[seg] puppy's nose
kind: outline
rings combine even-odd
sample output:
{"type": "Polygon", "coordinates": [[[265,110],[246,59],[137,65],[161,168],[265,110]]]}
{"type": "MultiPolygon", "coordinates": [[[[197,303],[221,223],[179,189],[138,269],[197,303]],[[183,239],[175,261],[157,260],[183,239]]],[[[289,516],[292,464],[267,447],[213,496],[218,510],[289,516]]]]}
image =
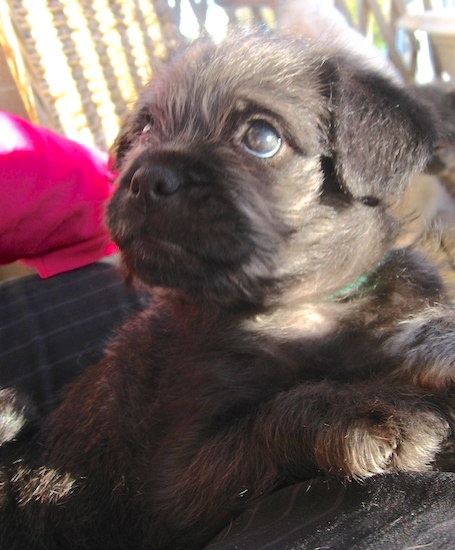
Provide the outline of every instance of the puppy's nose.
{"type": "Polygon", "coordinates": [[[142,210],[155,203],[160,199],[168,197],[172,195],[178,191],[181,185],[181,179],[177,173],[169,167],[156,165],[158,166],[140,167],[134,174],[131,180],[130,187],[131,196],[136,205],[142,210]]]}

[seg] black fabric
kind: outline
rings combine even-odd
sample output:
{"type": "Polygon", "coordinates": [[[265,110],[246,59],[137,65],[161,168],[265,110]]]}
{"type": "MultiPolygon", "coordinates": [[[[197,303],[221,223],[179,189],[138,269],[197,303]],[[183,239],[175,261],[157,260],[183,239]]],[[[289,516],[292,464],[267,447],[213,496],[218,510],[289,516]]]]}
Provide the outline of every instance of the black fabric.
{"type": "Polygon", "coordinates": [[[455,549],[455,475],[437,472],[389,474],[370,478],[361,483],[344,483],[320,478],[283,489],[259,502],[256,506],[245,512],[220,534],[207,550],[391,550],[407,550],[425,548],[432,550],[446,550],[455,549]]]}
{"type": "Polygon", "coordinates": [[[43,280],[36,275],[27,276],[0,284],[0,387],[15,386],[28,393],[43,412],[52,411],[58,400],[58,395],[63,385],[70,381],[89,365],[97,362],[102,358],[104,345],[114,331],[131,313],[144,307],[145,298],[126,288],[117,267],[100,262],[86,267],[43,280]]]}

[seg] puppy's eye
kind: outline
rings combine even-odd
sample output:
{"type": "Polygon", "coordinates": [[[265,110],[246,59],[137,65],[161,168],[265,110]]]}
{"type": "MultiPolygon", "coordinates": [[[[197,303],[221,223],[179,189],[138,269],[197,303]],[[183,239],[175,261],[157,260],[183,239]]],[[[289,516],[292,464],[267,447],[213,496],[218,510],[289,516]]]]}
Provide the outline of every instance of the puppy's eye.
{"type": "Polygon", "coordinates": [[[148,139],[148,134],[151,129],[152,129],[152,125],[153,124],[149,123],[144,126],[144,127],[141,134],[141,143],[147,143],[148,139]]]}
{"type": "Polygon", "coordinates": [[[253,155],[260,158],[269,158],[274,156],[281,148],[282,140],[280,136],[272,125],[263,120],[255,120],[250,122],[249,126],[242,139],[242,143],[246,150],[253,155]]]}

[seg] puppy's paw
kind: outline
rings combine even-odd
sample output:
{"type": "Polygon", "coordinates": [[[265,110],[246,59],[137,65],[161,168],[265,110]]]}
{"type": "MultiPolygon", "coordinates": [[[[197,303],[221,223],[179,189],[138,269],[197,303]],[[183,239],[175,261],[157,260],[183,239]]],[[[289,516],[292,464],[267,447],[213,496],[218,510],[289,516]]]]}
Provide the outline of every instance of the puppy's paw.
{"type": "Polygon", "coordinates": [[[385,406],[383,410],[379,407],[364,415],[360,415],[353,419],[345,428],[343,435],[337,433],[329,426],[319,434],[315,450],[316,462],[321,469],[330,474],[350,478],[363,478],[391,471],[423,471],[432,469],[437,456],[450,433],[450,424],[442,416],[430,409],[392,411],[385,406]]]}
{"type": "Polygon", "coordinates": [[[25,432],[29,433],[33,426],[34,428],[38,421],[38,414],[35,408],[27,398],[15,390],[10,388],[0,389],[0,448],[13,441],[17,440],[23,436],[25,432]]]}

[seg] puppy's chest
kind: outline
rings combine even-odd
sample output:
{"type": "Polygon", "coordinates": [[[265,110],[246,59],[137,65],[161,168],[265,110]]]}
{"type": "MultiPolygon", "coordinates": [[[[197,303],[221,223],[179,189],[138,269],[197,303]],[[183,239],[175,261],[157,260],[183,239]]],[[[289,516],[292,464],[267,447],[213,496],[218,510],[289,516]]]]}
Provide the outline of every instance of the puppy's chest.
{"type": "Polygon", "coordinates": [[[303,381],[308,380],[315,381],[327,379],[345,383],[363,381],[375,376],[388,373],[398,365],[387,356],[385,342],[388,338],[380,331],[370,331],[348,328],[327,335],[323,338],[306,339],[286,342],[282,344],[289,358],[289,364],[295,363],[295,381],[303,381]]]}
{"type": "Polygon", "coordinates": [[[379,369],[385,361],[383,346],[384,334],[382,330],[368,330],[364,327],[345,326],[329,321],[323,321],[324,330],[308,330],[305,319],[299,330],[270,331],[266,330],[252,330],[241,324],[220,321],[208,323],[195,318],[182,323],[180,318],[175,318],[164,329],[163,335],[155,334],[154,343],[150,348],[149,360],[153,370],[161,371],[155,381],[163,392],[169,393],[176,401],[198,404],[208,399],[220,399],[224,394],[234,396],[250,395],[253,400],[270,397],[276,392],[306,381],[329,379],[348,382],[357,379],[366,379],[379,369]]]}
{"type": "Polygon", "coordinates": [[[320,307],[306,308],[268,316],[245,319],[213,313],[208,314],[190,302],[174,303],[153,310],[145,324],[138,325],[135,335],[136,349],[132,350],[130,340],[123,341],[127,356],[133,353],[136,358],[135,370],[140,371],[138,393],[150,392],[147,400],[155,403],[153,410],[171,422],[190,414],[208,417],[222,410],[236,416],[250,406],[269,399],[277,393],[302,383],[329,379],[343,383],[355,382],[389,374],[399,366],[404,357],[391,355],[388,344],[403,319],[391,319],[386,315],[380,315],[382,308],[365,308],[364,305],[324,304],[320,307]]]}

